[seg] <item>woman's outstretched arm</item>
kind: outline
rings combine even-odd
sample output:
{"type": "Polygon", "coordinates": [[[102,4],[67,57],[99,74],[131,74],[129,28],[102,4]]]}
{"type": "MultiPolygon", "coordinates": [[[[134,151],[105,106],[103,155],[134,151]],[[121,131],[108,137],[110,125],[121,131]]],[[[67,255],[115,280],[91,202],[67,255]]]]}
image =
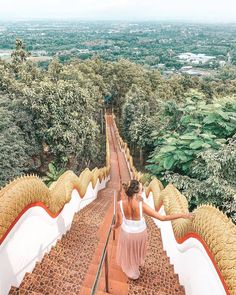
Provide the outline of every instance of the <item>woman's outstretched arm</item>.
{"type": "Polygon", "coordinates": [[[183,214],[178,214],[166,215],[162,215],[153,209],[145,203],[143,203],[143,212],[149,216],[150,216],[162,221],[167,221],[174,220],[179,218],[192,219],[194,216],[195,215],[191,213],[183,214]]]}

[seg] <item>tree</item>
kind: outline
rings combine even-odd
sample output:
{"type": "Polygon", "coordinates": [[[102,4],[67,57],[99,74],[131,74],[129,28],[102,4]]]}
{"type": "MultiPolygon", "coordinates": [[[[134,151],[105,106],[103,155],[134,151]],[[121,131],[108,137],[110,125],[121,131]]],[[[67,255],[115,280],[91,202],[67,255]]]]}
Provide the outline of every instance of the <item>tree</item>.
{"type": "Polygon", "coordinates": [[[216,206],[230,217],[231,217],[236,224],[236,167],[236,144],[235,140],[230,140],[228,144],[223,145],[218,151],[208,150],[199,154],[199,155],[192,164],[191,170],[189,175],[182,175],[175,173],[166,173],[165,179],[174,183],[176,187],[182,191],[189,201],[190,209],[194,209],[198,204],[208,204],[210,203],[216,206]]]}
{"type": "Polygon", "coordinates": [[[11,56],[12,60],[11,65],[13,70],[17,77],[18,72],[20,71],[22,66],[27,60],[27,59],[30,55],[30,53],[26,51],[25,52],[25,47],[21,39],[16,39],[15,45],[15,49],[12,53],[11,56]]]}
{"type": "Polygon", "coordinates": [[[139,157],[140,165],[143,165],[144,160],[145,152],[148,147],[152,142],[151,134],[152,130],[154,124],[152,120],[151,120],[147,94],[141,89],[137,85],[133,85],[129,91],[126,96],[126,102],[123,107],[122,114],[123,128],[123,132],[125,136],[128,140],[133,148],[133,151],[139,150],[139,157]]]}
{"type": "Polygon", "coordinates": [[[202,94],[196,91],[192,91],[186,94],[184,102],[177,105],[170,102],[164,104],[165,110],[163,114],[167,119],[164,126],[160,129],[153,132],[152,136],[156,137],[155,144],[155,148],[150,157],[149,162],[152,164],[147,166],[147,169],[158,176],[162,175],[165,171],[170,171],[188,175],[191,169],[192,162],[196,159],[197,155],[207,149],[218,149],[225,143],[226,139],[232,137],[236,131],[236,124],[235,126],[236,117],[235,113],[236,107],[235,101],[233,97],[226,97],[222,99],[215,100],[214,103],[207,104],[202,94]]]}
{"type": "Polygon", "coordinates": [[[57,82],[60,78],[60,74],[62,70],[62,64],[60,64],[59,60],[56,58],[54,58],[50,63],[48,67],[48,75],[51,81],[53,82],[57,82]]]}
{"type": "Polygon", "coordinates": [[[111,103],[115,108],[119,118],[121,117],[122,107],[125,101],[125,96],[131,88],[133,84],[135,84],[142,88],[146,92],[151,92],[151,87],[150,83],[148,79],[146,79],[146,74],[143,68],[139,65],[137,65],[127,60],[122,59],[112,64],[108,65],[106,70],[104,70],[104,74],[103,76],[105,81],[109,86],[108,90],[112,97],[111,103]]]}
{"type": "Polygon", "coordinates": [[[2,61],[0,64],[0,89],[4,94],[9,96],[10,103],[9,107],[12,112],[12,119],[19,131],[25,144],[24,149],[25,155],[30,158],[30,162],[29,171],[38,173],[42,176],[47,171],[49,162],[54,161],[58,169],[65,167],[72,169],[76,172],[87,167],[101,166],[105,156],[101,146],[104,146],[104,135],[100,136],[101,120],[101,110],[103,106],[103,96],[105,85],[101,76],[99,75],[100,67],[99,61],[94,61],[82,63],[78,61],[64,66],[55,59],[51,62],[47,71],[42,70],[27,60],[27,53],[23,54],[23,43],[17,43],[17,51],[14,56],[14,63],[19,65],[16,74],[12,67],[2,61]],[[17,59],[20,55],[23,59],[17,59]]]}
{"type": "Polygon", "coordinates": [[[15,123],[14,119],[14,115],[9,106],[11,106],[11,101],[5,96],[0,95],[0,161],[1,165],[0,176],[0,186],[5,185],[8,181],[29,171],[33,165],[33,162],[27,153],[27,144],[24,139],[24,135],[19,127],[15,123]]]}

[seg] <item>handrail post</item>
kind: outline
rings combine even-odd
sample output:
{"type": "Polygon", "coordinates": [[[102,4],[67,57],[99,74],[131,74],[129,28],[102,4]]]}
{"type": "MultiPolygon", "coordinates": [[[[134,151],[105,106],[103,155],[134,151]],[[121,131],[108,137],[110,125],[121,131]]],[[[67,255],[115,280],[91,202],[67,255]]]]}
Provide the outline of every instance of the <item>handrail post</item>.
{"type": "Polygon", "coordinates": [[[108,257],[107,252],[106,250],[105,261],[105,289],[106,293],[109,293],[109,278],[108,263],[108,257]]]}
{"type": "MultiPolygon", "coordinates": [[[[113,212],[114,215],[112,216],[115,216],[114,221],[114,225],[116,222],[116,210],[117,200],[116,193],[118,192],[114,191],[114,214],[113,212]]],[[[115,240],[115,229],[113,229],[113,240],[115,240]]]]}
{"type": "Polygon", "coordinates": [[[113,228],[113,240],[115,240],[115,230],[113,228]]]}

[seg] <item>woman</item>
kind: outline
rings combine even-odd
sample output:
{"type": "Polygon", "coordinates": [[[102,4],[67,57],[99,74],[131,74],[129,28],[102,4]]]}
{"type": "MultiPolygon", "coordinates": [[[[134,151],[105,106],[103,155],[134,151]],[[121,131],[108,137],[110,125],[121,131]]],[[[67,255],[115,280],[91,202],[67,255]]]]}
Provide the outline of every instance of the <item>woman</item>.
{"type": "Polygon", "coordinates": [[[182,218],[192,219],[194,214],[176,214],[163,216],[161,215],[146,204],[142,202],[142,193],[143,189],[141,184],[136,180],[131,180],[128,184],[123,185],[125,192],[127,196],[126,200],[121,200],[117,209],[117,218],[116,223],[113,228],[116,229],[121,225],[121,229],[117,247],[116,259],[118,264],[130,279],[138,279],[140,274],[139,266],[143,265],[146,253],[147,241],[147,236],[146,223],[142,213],[144,213],[150,216],[158,219],[162,221],[167,221],[182,218]]]}

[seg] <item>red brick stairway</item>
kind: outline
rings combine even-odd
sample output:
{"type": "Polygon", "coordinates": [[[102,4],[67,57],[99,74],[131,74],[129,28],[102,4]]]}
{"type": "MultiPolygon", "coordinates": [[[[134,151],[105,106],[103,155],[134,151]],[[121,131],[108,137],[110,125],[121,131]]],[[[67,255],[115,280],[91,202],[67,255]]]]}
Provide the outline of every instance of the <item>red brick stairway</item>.
{"type": "Polygon", "coordinates": [[[19,288],[12,288],[9,294],[36,294],[57,294],[74,295],[79,293],[98,243],[99,238],[96,234],[112,202],[111,193],[106,188],[106,192],[104,191],[99,192],[98,198],[83,209],[79,213],[75,215],[71,228],[51,250],[50,253],[46,254],[41,262],[37,263],[32,273],[25,275],[24,279],[19,288]]]}
{"type": "MultiPolygon", "coordinates": [[[[114,190],[119,190],[120,177],[124,181],[129,180],[129,171],[123,154],[119,147],[115,137],[112,118],[110,116],[108,119],[109,133],[108,131],[111,154],[111,178],[106,188],[100,191],[96,200],[91,203],[75,215],[70,229],[44,257],[41,262],[37,263],[32,273],[27,273],[19,287],[20,288],[12,287],[9,294],[34,295],[73,295],[78,294],[83,295],[90,294],[94,282],[98,267],[113,215],[113,196],[114,190]]],[[[145,264],[141,269],[141,275],[139,279],[134,281],[128,279],[116,263],[115,258],[117,241],[119,234],[119,229],[116,233],[116,240],[112,241],[112,234],[109,241],[108,248],[109,282],[109,293],[123,295],[132,294],[159,295],[185,295],[183,287],[179,284],[178,275],[176,275],[167,255],[163,250],[160,232],[150,217],[146,217],[149,238],[148,249],[145,264]]],[[[104,271],[101,276],[97,294],[108,294],[104,292],[105,288],[104,271]]]]}

